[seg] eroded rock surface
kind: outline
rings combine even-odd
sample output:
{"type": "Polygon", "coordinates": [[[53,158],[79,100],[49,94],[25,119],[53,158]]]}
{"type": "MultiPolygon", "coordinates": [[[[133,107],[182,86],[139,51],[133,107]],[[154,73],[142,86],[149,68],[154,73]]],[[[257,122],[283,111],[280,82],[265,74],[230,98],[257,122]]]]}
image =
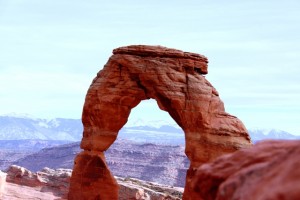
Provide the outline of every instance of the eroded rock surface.
{"type": "Polygon", "coordinates": [[[251,200],[255,199],[266,200],[270,199],[275,200],[280,200],[285,199],[292,200],[296,200],[300,199],[300,140],[296,141],[267,141],[261,142],[249,149],[240,150],[232,154],[222,156],[211,163],[205,164],[198,168],[196,175],[193,179],[194,190],[196,195],[191,198],[201,200],[229,200],[236,199],[251,200]]]}
{"type": "Polygon", "coordinates": [[[87,93],[83,110],[82,119],[84,129],[81,147],[84,151],[76,157],[68,199],[118,199],[118,188],[116,182],[108,168],[103,154],[117,138],[118,132],[126,123],[131,110],[143,100],[152,98],[156,100],[160,109],[168,112],[171,116],[183,130],[185,134],[186,144],[185,152],[190,161],[190,166],[187,174],[184,198],[188,200],[192,193],[191,186],[191,179],[194,175],[197,168],[202,164],[213,160],[218,156],[235,151],[241,148],[250,146],[251,142],[246,129],[240,120],[225,112],[224,106],[217,91],[206,79],[203,75],[207,73],[207,58],[199,54],[185,52],[178,50],[157,46],[134,45],[115,49],[104,67],[93,81],[87,93]]]}
{"type": "Polygon", "coordinates": [[[130,199],[139,200],[178,200],[182,199],[183,189],[184,188],[176,187],[172,187],[152,182],[149,182],[137,179],[132,178],[128,178],[114,177],[116,178],[119,185],[119,195],[118,200],[126,200],[130,199]]]}
{"type": "Polygon", "coordinates": [[[19,166],[13,165],[8,168],[7,173],[7,182],[22,186],[26,186],[36,188],[40,191],[46,193],[48,192],[53,194],[55,196],[67,199],[67,195],[69,188],[70,177],[72,170],[68,169],[59,169],[55,170],[48,168],[44,168],[43,170],[36,173],[32,172],[25,168],[19,166]]]}

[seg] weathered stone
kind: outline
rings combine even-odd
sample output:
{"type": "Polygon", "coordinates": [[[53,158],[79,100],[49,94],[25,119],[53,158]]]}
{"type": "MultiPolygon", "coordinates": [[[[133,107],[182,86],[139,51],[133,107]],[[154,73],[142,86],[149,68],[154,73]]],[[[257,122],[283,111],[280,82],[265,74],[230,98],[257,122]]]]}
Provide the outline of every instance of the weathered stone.
{"type": "Polygon", "coordinates": [[[84,129],[81,147],[84,151],[77,156],[71,181],[69,199],[93,199],[97,198],[104,199],[117,199],[118,188],[114,181],[108,169],[102,152],[108,149],[117,137],[119,131],[126,123],[131,110],[143,100],[152,98],[156,100],[160,109],[169,112],[170,115],[185,132],[186,140],[186,147],[185,152],[190,161],[190,167],[187,174],[184,198],[188,200],[191,193],[191,180],[197,168],[202,164],[213,160],[218,156],[235,151],[241,148],[250,146],[251,142],[246,129],[240,120],[226,113],[216,90],[205,78],[202,74],[207,74],[207,58],[201,55],[158,46],[135,45],[115,49],[104,67],[93,81],[87,93],[83,110],[82,119],[84,129]],[[100,169],[93,166],[93,159],[102,164],[101,175],[96,175],[100,169]]]}
{"type": "Polygon", "coordinates": [[[41,181],[37,178],[37,174],[32,172],[27,169],[26,168],[15,165],[13,165],[9,167],[7,171],[7,182],[15,183],[15,184],[28,186],[33,187],[40,186],[42,185],[41,181]]]}
{"type": "Polygon", "coordinates": [[[128,178],[114,177],[116,178],[120,188],[119,191],[119,195],[118,200],[172,200],[178,200],[182,199],[183,188],[176,187],[172,187],[160,184],[153,182],[149,182],[132,178],[128,178]]]}
{"type": "Polygon", "coordinates": [[[284,199],[295,200],[300,199],[300,141],[265,141],[257,144],[251,148],[237,151],[237,152],[220,157],[213,162],[200,166],[197,170],[196,174],[193,178],[193,188],[194,192],[192,197],[190,198],[200,200],[221,200],[244,199],[242,200],[265,199],[279,200],[284,199]]]}
{"type": "Polygon", "coordinates": [[[71,174],[71,170],[65,169],[59,169],[55,170],[47,168],[44,168],[43,170],[36,173],[30,171],[23,167],[13,165],[12,164],[7,171],[7,182],[16,184],[22,186],[27,186],[37,188],[41,191],[46,193],[49,192],[53,193],[53,195],[64,198],[66,198],[69,189],[69,185],[71,174]]]}

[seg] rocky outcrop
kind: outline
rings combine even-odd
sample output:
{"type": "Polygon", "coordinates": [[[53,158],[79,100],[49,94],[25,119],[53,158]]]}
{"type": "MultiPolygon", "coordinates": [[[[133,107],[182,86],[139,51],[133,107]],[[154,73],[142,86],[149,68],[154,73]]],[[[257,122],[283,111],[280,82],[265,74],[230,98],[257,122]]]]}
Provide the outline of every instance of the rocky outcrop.
{"type": "Polygon", "coordinates": [[[69,199],[109,199],[113,200],[118,198],[118,186],[109,169],[103,154],[117,138],[118,132],[127,121],[131,110],[143,100],[152,98],[156,100],[160,109],[168,112],[170,115],[183,130],[185,134],[186,143],[185,152],[190,161],[190,165],[187,175],[184,195],[184,199],[189,200],[193,192],[191,188],[191,180],[197,168],[202,164],[213,160],[221,155],[233,152],[238,149],[251,146],[251,142],[246,129],[240,120],[225,112],[224,106],[217,91],[206,79],[203,75],[207,74],[207,58],[199,54],[185,52],[178,50],[157,46],[134,45],[115,49],[104,67],[93,81],[87,93],[83,110],[82,119],[84,127],[83,137],[81,143],[82,152],[77,155],[71,180],[69,199]]]}
{"type": "Polygon", "coordinates": [[[178,200],[182,199],[183,188],[177,187],[172,187],[152,182],[149,182],[137,179],[131,178],[127,178],[115,177],[119,185],[119,195],[118,200],[126,200],[130,199],[143,200],[178,200]]]}
{"type": "Polygon", "coordinates": [[[72,171],[69,169],[60,169],[54,170],[49,168],[45,168],[41,171],[34,173],[22,167],[14,165],[11,165],[7,171],[7,182],[13,183],[22,186],[26,186],[38,188],[42,192],[50,192],[54,195],[59,197],[66,198],[67,192],[68,192],[71,173],[72,171]]]}
{"type": "Polygon", "coordinates": [[[222,156],[211,163],[205,164],[198,168],[196,175],[193,179],[194,194],[193,199],[202,200],[227,200],[238,199],[249,200],[258,199],[265,200],[269,199],[276,200],[286,199],[291,200],[296,200],[300,199],[300,140],[296,141],[269,141],[261,142],[249,149],[240,150],[232,154],[222,156]]]}
{"type": "MultiPolygon", "coordinates": [[[[6,200],[21,199],[39,199],[43,200],[58,199],[66,199],[66,195],[69,187],[69,182],[72,170],[68,169],[59,169],[55,170],[48,168],[44,168],[41,172],[34,173],[20,166],[12,165],[7,172],[8,176],[7,177],[8,184],[6,188],[2,199],[6,200]]],[[[152,182],[143,181],[138,179],[115,177],[115,178],[120,189],[119,192],[119,200],[178,200],[182,198],[183,188],[177,187],[172,187],[152,182]]]]}

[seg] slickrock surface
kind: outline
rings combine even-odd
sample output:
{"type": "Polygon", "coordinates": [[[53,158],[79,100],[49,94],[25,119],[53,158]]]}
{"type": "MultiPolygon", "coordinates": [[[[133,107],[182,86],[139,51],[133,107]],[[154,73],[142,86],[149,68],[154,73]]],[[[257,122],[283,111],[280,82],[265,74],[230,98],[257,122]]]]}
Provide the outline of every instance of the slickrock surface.
{"type": "Polygon", "coordinates": [[[116,139],[119,131],[127,121],[131,110],[143,100],[152,98],[156,100],[160,109],[168,112],[171,116],[183,130],[185,134],[186,144],[185,152],[190,161],[190,165],[186,179],[184,199],[189,200],[192,195],[191,180],[197,168],[202,164],[213,160],[221,155],[233,152],[238,149],[251,146],[251,142],[246,129],[241,121],[235,117],[225,112],[224,106],[215,88],[202,76],[207,73],[207,58],[201,55],[158,46],[132,45],[134,46],[122,47],[114,50],[112,55],[104,67],[93,81],[87,93],[83,110],[82,119],[84,130],[81,147],[84,151],[77,155],[71,180],[69,199],[108,199],[113,200],[118,198],[118,189],[117,184],[107,166],[103,152],[107,150],[116,139]]]}
{"type": "Polygon", "coordinates": [[[7,183],[6,188],[5,186],[5,191],[1,200],[65,200],[65,199],[56,195],[55,195],[50,191],[43,191],[43,193],[39,187],[32,187],[20,185],[12,183],[7,183]]]}
{"type": "MultiPolygon", "coordinates": [[[[46,168],[39,172],[34,173],[22,167],[13,165],[9,169],[7,172],[8,176],[7,182],[2,199],[5,200],[34,199],[46,200],[65,199],[68,191],[70,177],[73,170],[65,169],[59,169],[55,170],[48,168],[46,168]]],[[[183,188],[177,187],[172,187],[152,182],[148,182],[131,178],[126,178],[116,177],[119,189],[120,187],[118,200],[156,200],[178,200],[182,198],[183,188]]]]}
{"type": "Polygon", "coordinates": [[[230,200],[234,199],[251,200],[255,199],[260,200],[280,200],[284,199],[289,200],[300,200],[300,141],[274,141],[261,142],[249,149],[240,150],[232,154],[220,157],[213,162],[208,164],[205,164],[198,168],[196,175],[193,179],[194,190],[196,195],[191,198],[201,200],[230,200]]]}

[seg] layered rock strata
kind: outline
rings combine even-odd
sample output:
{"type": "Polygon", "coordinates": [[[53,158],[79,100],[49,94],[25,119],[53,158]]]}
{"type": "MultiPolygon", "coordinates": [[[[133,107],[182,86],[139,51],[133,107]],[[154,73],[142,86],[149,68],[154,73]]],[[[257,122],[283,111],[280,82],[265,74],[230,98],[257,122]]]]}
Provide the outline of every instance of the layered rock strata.
{"type": "Polygon", "coordinates": [[[195,174],[196,169],[202,164],[213,160],[218,156],[235,151],[240,148],[249,147],[251,143],[247,130],[239,119],[225,112],[224,106],[217,91],[206,79],[203,75],[207,74],[207,58],[199,54],[191,53],[159,46],[134,45],[115,49],[104,67],[93,81],[87,93],[82,115],[82,120],[84,127],[83,137],[81,143],[82,152],[77,155],[71,180],[69,199],[118,199],[118,186],[107,166],[103,152],[107,150],[116,139],[119,131],[126,123],[131,110],[143,100],[152,98],[156,100],[160,109],[168,112],[170,115],[183,130],[185,134],[186,145],[185,152],[190,161],[190,166],[187,174],[184,199],[188,200],[193,192],[191,188],[191,179],[195,174]]]}
{"type": "Polygon", "coordinates": [[[261,142],[249,149],[240,150],[232,154],[222,156],[211,163],[205,164],[199,167],[193,179],[193,189],[197,195],[192,196],[193,199],[202,200],[229,200],[236,199],[251,200],[255,199],[268,200],[266,199],[279,200],[285,199],[292,200],[296,200],[300,199],[300,140],[296,141],[267,141],[261,142]]]}

